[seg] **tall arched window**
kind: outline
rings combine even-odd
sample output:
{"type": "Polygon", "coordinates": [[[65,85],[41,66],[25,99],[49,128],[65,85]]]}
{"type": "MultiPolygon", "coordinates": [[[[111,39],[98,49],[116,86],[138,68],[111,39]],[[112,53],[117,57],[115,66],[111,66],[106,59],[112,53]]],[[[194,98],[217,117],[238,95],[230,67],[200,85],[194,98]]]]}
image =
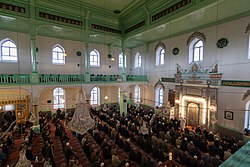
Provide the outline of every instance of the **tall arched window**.
{"type": "Polygon", "coordinates": [[[55,45],[52,50],[52,64],[65,64],[65,55],[66,55],[65,51],[63,47],[59,45],[55,45]]]}
{"type": "Polygon", "coordinates": [[[160,46],[156,49],[156,66],[160,65],[164,65],[165,50],[166,49],[160,46]]]}
{"type": "Polygon", "coordinates": [[[245,121],[244,128],[246,128],[250,129],[250,99],[246,104],[245,117],[245,121]]]}
{"type": "Polygon", "coordinates": [[[155,90],[155,106],[161,107],[163,105],[164,99],[164,93],[163,88],[159,86],[159,88],[158,86],[155,90]]]}
{"type": "Polygon", "coordinates": [[[94,50],[90,52],[90,66],[93,67],[100,67],[100,56],[99,52],[95,49],[94,50]]]}
{"type": "Polygon", "coordinates": [[[118,104],[120,101],[120,86],[118,89],[118,104]]]}
{"type": "Polygon", "coordinates": [[[142,57],[140,53],[138,51],[135,56],[135,68],[140,68],[141,66],[142,57]]]}
{"type": "Polygon", "coordinates": [[[198,38],[196,38],[190,43],[189,48],[189,63],[201,61],[203,61],[203,51],[204,45],[203,41],[198,38]]]}
{"type": "Polygon", "coordinates": [[[139,85],[136,85],[134,88],[134,102],[136,103],[140,102],[140,97],[141,99],[140,94],[140,89],[139,85]]]}
{"type": "Polygon", "coordinates": [[[53,97],[54,107],[52,108],[56,109],[61,108],[65,108],[65,93],[64,89],[59,87],[60,88],[55,88],[53,91],[53,97]]]}
{"type": "Polygon", "coordinates": [[[250,34],[249,32],[248,39],[248,59],[250,59],[250,34]]]}
{"type": "Polygon", "coordinates": [[[1,52],[0,61],[13,62],[17,62],[17,48],[14,42],[13,43],[10,39],[6,39],[0,42],[1,44],[1,52]]]}
{"type": "Polygon", "coordinates": [[[99,87],[94,87],[93,89],[92,87],[91,93],[90,104],[93,105],[99,105],[100,103],[100,91],[99,87]]]}
{"type": "MultiPolygon", "coordinates": [[[[119,55],[119,68],[122,68],[123,66],[123,54],[121,52],[119,55]]],[[[124,55],[125,63],[125,69],[126,67],[126,55],[124,55]]]]}

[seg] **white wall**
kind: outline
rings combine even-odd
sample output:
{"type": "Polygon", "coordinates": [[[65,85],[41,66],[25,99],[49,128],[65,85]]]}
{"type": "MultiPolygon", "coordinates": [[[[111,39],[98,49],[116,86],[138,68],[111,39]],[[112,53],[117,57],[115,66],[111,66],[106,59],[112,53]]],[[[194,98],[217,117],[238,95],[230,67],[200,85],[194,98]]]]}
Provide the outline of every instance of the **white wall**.
{"type": "Polygon", "coordinates": [[[15,43],[17,47],[18,61],[17,63],[12,63],[0,62],[0,73],[3,74],[19,74],[19,72],[22,74],[27,74],[31,73],[31,67],[30,48],[30,42],[29,35],[26,34],[13,32],[0,30],[0,41],[5,39],[7,38],[11,39],[15,43]]]}

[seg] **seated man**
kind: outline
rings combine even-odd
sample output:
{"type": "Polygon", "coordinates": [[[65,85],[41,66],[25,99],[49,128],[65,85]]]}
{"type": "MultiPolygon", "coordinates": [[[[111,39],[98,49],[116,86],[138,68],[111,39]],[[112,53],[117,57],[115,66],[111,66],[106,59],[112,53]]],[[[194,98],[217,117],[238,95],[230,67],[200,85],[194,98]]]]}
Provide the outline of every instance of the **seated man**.
{"type": "Polygon", "coordinates": [[[112,165],[113,167],[117,167],[120,166],[121,160],[120,162],[119,156],[118,158],[116,151],[113,156],[112,154],[112,165]]]}
{"type": "Polygon", "coordinates": [[[26,158],[31,161],[35,161],[36,158],[33,154],[31,148],[31,146],[28,146],[26,150],[26,158]]]}

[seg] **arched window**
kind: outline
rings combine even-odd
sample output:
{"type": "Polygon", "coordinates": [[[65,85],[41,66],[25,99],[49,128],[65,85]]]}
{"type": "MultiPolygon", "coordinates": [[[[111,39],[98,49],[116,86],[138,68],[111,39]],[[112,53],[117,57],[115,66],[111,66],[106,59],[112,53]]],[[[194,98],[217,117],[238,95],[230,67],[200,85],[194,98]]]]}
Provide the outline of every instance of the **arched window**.
{"type": "Polygon", "coordinates": [[[134,88],[134,102],[136,103],[140,102],[140,97],[141,99],[140,94],[140,89],[139,85],[136,85],[134,88]]]}
{"type": "Polygon", "coordinates": [[[140,68],[141,66],[142,57],[140,53],[138,51],[135,56],[135,68],[140,68]]]}
{"type": "Polygon", "coordinates": [[[164,93],[163,88],[159,86],[159,88],[158,86],[155,90],[155,106],[161,107],[163,105],[164,99],[164,93]]]}
{"type": "MultiPolygon", "coordinates": [[[[121,52],[119,55],[119,68],[122,68],[123,66],[123,54],[121,52]]],[[[124,55],[125,61],[125,69],[126,67],[126,55],[124,55]]]]}
{"type": "Polygon", "coordinates": [[[55,88],[53,91],[53,101],[54,107],[52,108],[56,109],[61,108],[65,108],[65,93],[64,89],[59,87],[60,88],[55,88]]]}
{"type": "Polygon", "coordinates": [[[94,50],[90,52],[90,66],[93,67],[100,67],[100,56],[99,52],[95,49],[94,50]]]}
{"type": "Polygon", "coordinates": [[[3,40],[1,43],[0,41],[1,45],[1,52],[0,61],[13,62],[17,62],[17,48],[14,42],[13,43],[10,39],[7,39],[3,40]]]}
{"type": "Polygon", "coordinates": [[[249,32],[248,39],[248,59],[250,59],[250,34],[249,32]]]}
{"type": "Polygon", "coordinates": [[[100,103],[100,91],[99,87],[95,87],[91,90],[91,94],[90,103],[92,105],[99,105],[100,103]]]}
{"type": "Polygon", "coordinates": [[[52,50],[52,64],[65,64],[65,55],[66,55],[65,51],[63,47],[59,45],[55,45],[52,50]]]}
{"type": "Polygon", "coordinates": [[[120,101],[120,86],[118,89],[118,104],[120,101]]]}
{"type": "Polygon", "coordinates": [[[245,127],[243,128],[247,128],[250,129],[250,99],[246,104],[245,117],[245,126],[244,124],[245,127]]]}
{"type": "Polygon", "coordinates": [[[156,50],[156,66],[160,65],[164,65],[165,50],[163,47],[159,46],[156,50]]]}
{"type": "Polygon", "coordinates": [[[196,62],[203,61],[203,51],[204,45],[203,41],[198,38],[196,38],[190,43],[189,48],[189,64],[193,62],[196,62]]]}

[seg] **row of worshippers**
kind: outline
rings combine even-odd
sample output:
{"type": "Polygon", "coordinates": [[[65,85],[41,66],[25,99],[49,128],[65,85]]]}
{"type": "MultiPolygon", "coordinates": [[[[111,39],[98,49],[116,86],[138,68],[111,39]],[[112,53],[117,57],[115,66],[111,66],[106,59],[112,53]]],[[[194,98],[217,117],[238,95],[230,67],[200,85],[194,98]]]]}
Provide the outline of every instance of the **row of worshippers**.
{"type": "Polygon", "coordinates": [[[9,132],[5,135],[2,134],[4,133],[0,133],[1,140],[0,141],[0,164],[4,165],[6,162],[8,155],[10,155],[14,146],[14,140],[12,136],[12,132],[13,131],[9,132]]]}
{"type": "Polygon", "coordinates": [[[43,143],[41,155],[43,156],[43,167],[49,167],[56,166],[55,162],[54,161],[54,141],[51,135],[51,124],[50,126],[51,117],[47,114],[45,115],[40,115],[39,120],[40,127],[40,131],[42,136],[43,143]]]}
{"type": "MultiPolygon", "coordinates": [[[[130,161],[133,161],[143,167],[150,167],[154,166],[154,163],[149,156],[142,154],[140,150],[136,150],[135,147],[132,147],[129,140],[123,137],[117,132],[114,138],[112,140],[111,135],[111,134],[106,131],[102,130],[104,129],[102,124],[101,123],[97,121],[97,125],[95,129],[89,130],[89,132],[100,146],[98,150],[94,144],[90,144],[86,138],[85,135],[82,137],[81,142],[84,148],[84,150],[86,154],[94,164],[93,166],[106,165],[104,166],[108,165],[107,160],[110,160],[112,166],[117,167],[129,166],[130,165],[130,161]],[[120,159],[118,155],[117,154],[117,149],[122,150],[128,154],[128,159],[120,159]],[[114,142],[116,146],[114,147],[111,146],[110,141],[114,142]],[[100,161],[95,158],[100,157],[101,157],[101,164],[100,161]],[[105,135],[101,135],[101,131],[103,131],[105,135]],[[100,148],[102,151],[100,152],[100,148]]],[[[111,127],[107,126],[107,129],[111,129],[111,127]]]]}
{"type": "Polygon", "coordinates": [[[61,117],[57,117],[57,115],[54,115],[53,118],[55,129],[56,127],[55,133],[55,137],[59,137],[61,141],[63,147],[63,151],[67,161],[67,165],[70,167],[82,167],[82,165],[80,163],[79,159],[73,149],[70,143],[70,141],[69,137],[68,137],[66,132],[62,121],[60,120],[62,119],[61,117]]]}
{"type": "MultiPolygon", "coordinates": [[[[150,117],[152,118],[147,122],[149,127],[149,132],[152,131],[154,132],[149,134],[151,137],[153,134],[157,137],[155,138],[160,138],[165,140],[176,146],[176,140],[180,135],[181,137],[180,125],[180,121],[176,119],[172,119],[169,123],[164,118],[150,117]],[[163,135],[166,134],[168,135],[163,135]]],[[[188,141],[191,142],[190,138],[192,138],[193,142],[198,150],[198,152],[202,151],[203,152],[208,152],[208,146],[207,140],[210,141],[217,140],[212,133],[208,133],[205,129],[201,130],[201,128],[197,126],[196,131],[192,130],[191,131],[187,128],[185,129],[185,133],[189,139],[188,141]]],[[[119,123],[124,123],[122,124],[127,125],[132,122],[137,125],[138,120],[140,120],[140,114],[137,113],[137,110],[131,112],[129,109],[127,117],[121,116],[120,115],[115,113],[111,113],[110,110],[105,111],[107,112],[101,111],[94,111],[94,113],[97,112],[100,119],[101,119],[108,122],[112,122],[111,118],[115,120],[113,121],[119,121],[119,123]],[[137,121],[133,122],[134,120],[135,118],[137,121]],[[128,118],[131,117],[133,118],[128,118]]],[[[225,140],[221,142],[230,146],[223,148],[223,150],[227,154],[226,159],[228,155],[231,155],[227,153],[229,152],[230,154],[230,150],[225,148],[230,148],[234,147],[238,145],[235,141],[231,142],[233,145],[230,144],[225,140]]],[[[223,160],[226,158],[222,156],[221,150],[220,155],[218,155],[219,152],[214,151],[214,152],[210,149],[209,153],[213,156],[218,157],[223,160]]],[[[241,147],[239,146],[233,151],[234,152],[241,147]]],[[[111,126],[115,124],[116,123],[111,123],[111,126]]],[[[199,157],[196,154],[197,158],[199,157]]]]}

